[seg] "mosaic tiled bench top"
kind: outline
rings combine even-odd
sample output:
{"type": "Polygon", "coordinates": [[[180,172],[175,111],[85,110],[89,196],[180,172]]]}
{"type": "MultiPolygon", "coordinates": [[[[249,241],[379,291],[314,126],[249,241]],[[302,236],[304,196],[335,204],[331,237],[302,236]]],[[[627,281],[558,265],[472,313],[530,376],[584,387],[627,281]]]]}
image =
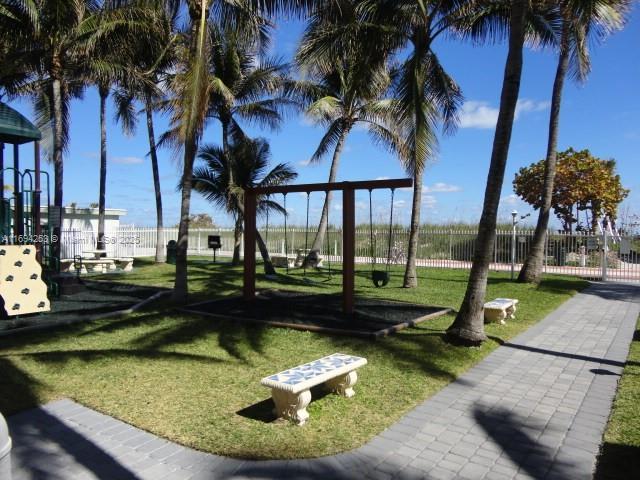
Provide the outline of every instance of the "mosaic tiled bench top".
{"type": "Polygon", "coordinates": [[[330,379],[347,373],[367,364],[367,360],[365,358],[338,353],[333,354],[319,359],[266,377],[261,380],[261,384],[267,387],[280,389],[295,394],[312,387],[325,382],[330,379]]]}
{"type": "Polygon", "coordinates": [[[309,417],[306,408],[311,400],[310,388],[323,383],[327,389],[339,395],[349,398],[355,394],[353,387],[357,381],[356,369],[367,364],[367,360],[365,358],[339,353],[335,353],[322,358],[266,377],[260,381],[263,386],[270,387],[275,407],[274,411],[278,416],[292,421],[299,425],[303,425],[309,417]]]}

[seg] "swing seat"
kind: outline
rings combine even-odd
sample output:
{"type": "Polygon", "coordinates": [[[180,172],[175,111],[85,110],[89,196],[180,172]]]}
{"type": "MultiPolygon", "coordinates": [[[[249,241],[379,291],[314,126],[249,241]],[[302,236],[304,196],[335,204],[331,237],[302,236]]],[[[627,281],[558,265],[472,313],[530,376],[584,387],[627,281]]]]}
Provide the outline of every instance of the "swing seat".
{"type": "Polygon", "coordinates": [[[389,281],[389,273],[385,271],[380,271],[374,270],[372,273],[372,281],[374,285],[378,288],[383,287],[387,285],[389,281]]]}

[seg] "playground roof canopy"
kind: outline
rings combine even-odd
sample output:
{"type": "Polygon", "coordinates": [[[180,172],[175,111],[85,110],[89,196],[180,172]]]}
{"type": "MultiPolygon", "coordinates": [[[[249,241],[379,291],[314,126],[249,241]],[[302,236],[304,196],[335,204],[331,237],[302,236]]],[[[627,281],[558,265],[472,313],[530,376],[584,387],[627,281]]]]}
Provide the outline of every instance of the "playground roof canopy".
{"type": "Polygon", "coordinates": [[[4,103],[0,102],[0,143],[18,144],[22,144],[35,141],[39,141],[42,137],[41,133],[38,128],[33,125],[30,121],[17,111],[4,103]]]}

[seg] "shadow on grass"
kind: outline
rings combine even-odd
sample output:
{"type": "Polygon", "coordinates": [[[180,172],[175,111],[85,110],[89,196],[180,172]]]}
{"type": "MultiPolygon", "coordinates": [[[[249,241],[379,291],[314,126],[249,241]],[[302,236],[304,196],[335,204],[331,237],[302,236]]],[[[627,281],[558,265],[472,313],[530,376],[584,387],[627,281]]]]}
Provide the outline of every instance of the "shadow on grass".
{"type": "MultiPolygon", "coordinates": [[[[266,399],[244,408],[236,412],[236,414],[248,419],[258,421],[265,423],[270,423],[277,420],[277,416],[274,412],[275,404],[271,398],[266,399]]],[[[311,388],[311,403],[319,401],[331,393],[322,385],[318,385],[311,388]]]]}
{"type": "Polygon", "coordinates": [[[618,480],[630,478],[640,472],[640,447],[632,445],[624,445],[605,442],[601,447],[596,469],[594,476],[594,480],[618,480]]]}
{"type": "MultiPolygon", "coordinates": [[[[14,446],[11,453],[13,467],[28,473],[28,478],[64,478],[71,470],[64,470],[73,462],[82,466],[93,473],[96,478],[116,478],[124,480],[134,480],[138,477],[109,454],[87,438],[62,422],[55,416],[41,409],[31,409],[9,418],[8,423],[14,446]],[[60,461],[60,453],[68,454],[71,459],[65,462],[60,461]]],[[[0,401],[0,408],[5,400],[5,392],[14,397],[20,397],[22,404],[36,406],[38,402],[37,388],[42,388],[41,384],[15,366],[8,360],[0,358],[0,369],[4,374],[0,383],[3,387],[3,397],[0,401]]],[[[9,398],[9,405],[13,404],[9,398]]]]}

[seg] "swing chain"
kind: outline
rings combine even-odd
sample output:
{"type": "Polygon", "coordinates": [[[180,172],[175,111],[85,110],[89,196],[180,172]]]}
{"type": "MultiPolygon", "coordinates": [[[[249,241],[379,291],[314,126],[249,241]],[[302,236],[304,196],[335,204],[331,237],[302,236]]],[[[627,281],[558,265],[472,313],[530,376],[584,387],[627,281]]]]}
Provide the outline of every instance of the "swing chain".
{"type": "Polygon", "coordinates": [[[372,189],[369,189],[369,206],[370,228],[370,250],[372,262],[371,265],[371,269],[372,273],[375,269],[376,261],[376,247],[374,235],[373,230],[373,226],[372,203],[372,189]]]}
{"type": "Polygon", "coordinates": [[[387,258],[386,271],[388,272],[390,268],[391,256],[392,245],[393,227],[394,200],[395,188],[391,188],[391,193],[390,218],[389,225],[388,241],[387,258]]]}
{"type": "Polygon", "coordinates": [[[286,271],[288,275],[289,273],[288,248],[287,231],[287,219],[288,215],[287,206],[287,193],[283,193],[284,220],[284,243],[286,271]]]}

